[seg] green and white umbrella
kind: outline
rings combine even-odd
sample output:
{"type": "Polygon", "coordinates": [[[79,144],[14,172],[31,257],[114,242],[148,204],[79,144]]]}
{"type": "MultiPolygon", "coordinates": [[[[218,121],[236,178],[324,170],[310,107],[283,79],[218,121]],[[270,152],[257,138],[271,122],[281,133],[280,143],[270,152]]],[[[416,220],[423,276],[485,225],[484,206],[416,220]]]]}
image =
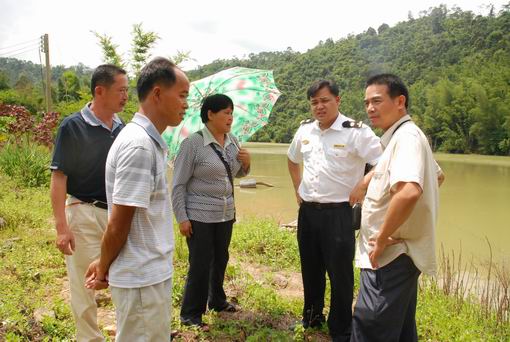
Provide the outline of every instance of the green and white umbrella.
{"type": "Polygon", "coordinates": [[[200,115],[200,111],[204,98],[210,95],[220,93],[229,96],[234,104],[234,117],[231,132],[242,142],[246,141],[259,129],[268,123],[270,113],[280,94],[275,84],[272,71],[238,67],[234,67],[191,83],[188,99],[189,107],[181,124],[176,127],[168,127],[162,134],[169,147],[169,159],[173,160],[177,153],[181,142],[188,136],[204,127],[200,115]]]}

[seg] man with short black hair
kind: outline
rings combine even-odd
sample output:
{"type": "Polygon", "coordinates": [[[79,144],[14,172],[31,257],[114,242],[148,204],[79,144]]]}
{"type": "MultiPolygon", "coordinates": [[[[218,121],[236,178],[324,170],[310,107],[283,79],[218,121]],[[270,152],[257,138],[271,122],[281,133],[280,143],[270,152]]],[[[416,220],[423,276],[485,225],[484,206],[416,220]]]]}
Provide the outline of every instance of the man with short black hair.
{"type": "Polygon", "coordinates": [[[328,321],[329,333],[334,341],[348,341],[350,337],[352,316],[353,286],[354,282],[353,265],[355,239],[352,221],[351,205],[361,200],[360,194],[352,191],[363,176],[366,164],[375,165],[382,152],[378,138],[369,127],[350,119],[339,112],[340,99],[338,86],[333,81],[321,80],[312,84],[308,90],[307,95],[315,121],[309,120],[303,122],[296,133],[288,151],[288,166],[295,190],[299,209],[297,237],[299,248],[304,291],[304,303],[302,323],[305,328],[321,326],[325,319],[323,313],[327,271],[332,289],[328,321]],[[304,167],[302,176],[300,168],[301,161],[304,167]]]}
{"type": "Polygon", "coordinates": [[[363,182],[358,183],[358,191],[366,193],[362,210],[362,221],[356,257],[356,265],[361,268],[360,281],[360,290],[354,312],[351,341],[403,341],[407,342],[418,341],[415,317],[416,310],[418,278],[421,272],[428,274],[434,274],[436,268],[435,249],[435,228],[438,209],[438,188],[444,179],[444,175],[434,159],[426,136],[412,121],[407,112],[409,97],[407,88],[400,78],[392,74],[380,74],[372,77],[366,82],[365,102],[366,110],[372,125],[384,131],[381,141],[384,151],[375,169],[366,175],[363,182]]]}
{"type": "Polygon", "coordinates": [[[91,81],[91,90],[93,98],[82,110],[69,116],[62,121],[58,131],[51,166],[51,198],[57,233],[56,245],[65,256],[71,295],[71,307],[76,325],[76,341],[105,341],[103,336],[97,325],[97,308],[94,291],[86,289],[84,285],[84,275],[88,265],[99,256],[101,239],[107,223],[107,209],[105,189],[105,163],[108,152],[114,140],[124,125],[116,113],[122,111],[128,99],[128,82],[126,71],[114,65],[101,65],[95,69],[91,81]]]}
{"type": "Polygon", "coordinates": [[[139,110],[115,141],[108,155],[106,166],[106,192],[108,201],[109,219],[107,228],[102,241],[100,259],[91,263],[87,272],[86,286],[95,289],[105,288],[110,285],[116,312],[117,329],[115,341],[170,341],[172,273],[172,252],[174,248],[171,207],[166,178],[167,153],[168,149],[161,135],[167,126],[177,126],[182,120],[186,111],[189,82],[185,74],[169,60],[159,57],[148,63],[141,71],[137,84],[137,88],[140,105],[139,110]]]}

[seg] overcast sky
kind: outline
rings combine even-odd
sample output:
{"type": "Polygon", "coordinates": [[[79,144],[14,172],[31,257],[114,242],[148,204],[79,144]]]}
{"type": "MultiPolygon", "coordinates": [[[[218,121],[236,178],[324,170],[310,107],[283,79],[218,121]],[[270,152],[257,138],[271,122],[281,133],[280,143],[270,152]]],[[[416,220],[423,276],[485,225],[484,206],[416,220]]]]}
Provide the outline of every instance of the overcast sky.
{"type": "Polygon", "coordinates": [[[313,47],[320,41],[330,38],[337,40],[351,33],[360,33],[371,27],[377,29],[383,22],[392,26],[407,19],[409,11],[417,18],[420,12],[443,3],[449,8],[456,6],[478,13],[487,14],[490,2],[499,11],[508,0],[387,0],[383,1],[353,0],[348,2],[340,0],[305,1],[289,0],[218,0],[201,1],[185,0],[147,1],[89,0],[84,1],[64,0],[0,0],[0,57],[12,57],[40,62],[37,50],[38,37],[48,32],[50,41],[50,55],[52,65],[75,65],[80,62],[93,68],[102,62],[102,53],[91,30],[111,36],[124,57],[128,57],[131,40],[130,32],[134,23],[143,23],[144,30],[156,32],[161,37],[152,53],[153,55],[172,56],[178,51],[189,51],[196,62],[183,66],[190,68],[206,64],[214,60],[236,56],[241,58],[251,53],[266,51],[281,51],[290,47],[295,51],[303,52],[313,47]]]}

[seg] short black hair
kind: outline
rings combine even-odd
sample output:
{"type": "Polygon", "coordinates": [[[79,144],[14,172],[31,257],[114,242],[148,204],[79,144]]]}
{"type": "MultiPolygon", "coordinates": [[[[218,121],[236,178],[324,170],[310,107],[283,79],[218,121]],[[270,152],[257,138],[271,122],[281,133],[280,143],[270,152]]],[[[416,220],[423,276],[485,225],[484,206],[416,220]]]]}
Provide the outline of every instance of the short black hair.
{"type": "Polygon", "coordinates": [[[94,98],[95,94],[95,88],[98,86],[103,86],[108,87],[112,85],[115,81],[115,77],[119,74],[126,75],[127,73],[125,70],[118,66],[111,64],[104,64],[97,67],[94,71],[91,80],[91,93],[94,98]]]}
{"type": "Polygon", "coordinates": [[[339,88],[337,84],[334,81],[330,80],[319,80],[317,81],[316,81],[311,85],[307,91],[307,98],[308,100],[312,97],[316,95],[317,92],[321,89],[325,87],[327,87],[331,93],[335,96],[339,96],[339,88]]]}
{"type": "Polygon", "coordinates": [[[140,102],[144,101],[147,96],[156,84],[162,84],[169,87],[176,83],[176,73],[175,71],[176,65],[168,59],[163,57],[156,57],[142,68],[137,82],[137,90],[138,98],[140,102]]]}
{"type": "Polygon", "coordinates": [[[389,96],[393,99],[401,95],[405,96],[406,101],[405,102],[405,108],[408,109],[409,100],[409,93],[407,88],[403,81],[395,74],[387,73],[379,74],[370,77],[366,82],[366,88],[371,85],[386,85],[388,89],[389,96]]]}
{"type": "Polygon", "coordinates": [[[212,113],[216,113],[224,109],[230,108],[234,110],[234,105],[232,99],[226,95],[222,94],[215,94],[206,97],[203,102],[201,109],[201,119],[204,124],[209,121],[208,114],[209,109],[212,113]]]}

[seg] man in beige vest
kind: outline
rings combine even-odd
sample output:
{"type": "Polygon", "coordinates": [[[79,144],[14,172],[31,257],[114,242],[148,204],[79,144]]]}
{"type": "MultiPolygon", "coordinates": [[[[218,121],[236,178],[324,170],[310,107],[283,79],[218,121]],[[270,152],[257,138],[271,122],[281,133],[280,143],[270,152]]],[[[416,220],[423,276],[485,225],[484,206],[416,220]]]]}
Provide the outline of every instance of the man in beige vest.
{"type": "Polygon", "coordinates": [[[384,151],[376,167],[357,186],[367,190],[363,205],[361,227],[356,256],[356,265],[361,268],[361,278],[360,290],[353,316],[351,341],[417,341],[417,335],[415,318],[417,295],[417,281],[420,273],[434,274],[436,268],[435,249],[435,228],[438,209],[438,188],[444,178],[441,170],[434,159],[426,136],[413,122],[407,112],[409,96],[406,86],[397,76],[390,74],[380,74],[372,77],[367,81],[365,103],[368,116],[373,126],[380,128],[384,131],[381,141],[384,151]]]}

